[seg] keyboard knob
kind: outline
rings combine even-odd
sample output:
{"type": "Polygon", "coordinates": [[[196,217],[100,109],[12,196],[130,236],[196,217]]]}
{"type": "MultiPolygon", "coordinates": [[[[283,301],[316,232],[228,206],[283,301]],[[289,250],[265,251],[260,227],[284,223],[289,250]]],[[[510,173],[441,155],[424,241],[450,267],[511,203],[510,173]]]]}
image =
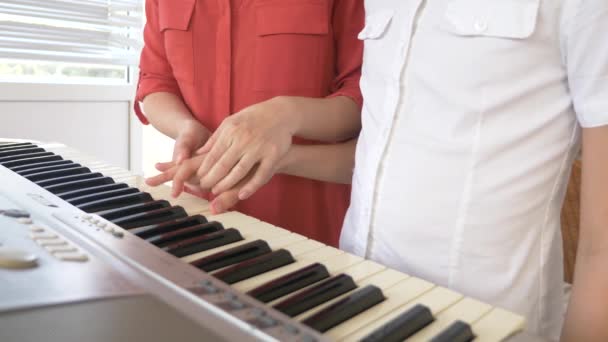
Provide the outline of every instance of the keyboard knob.
{"type": "Polygon", "coordinates": [[[25,250],[14,248],[4,247],[0,247],[0,268],[4,268],[23,269],[36,267],[38,264],[38,258],[36,255],[29,252],[25,250]]]}

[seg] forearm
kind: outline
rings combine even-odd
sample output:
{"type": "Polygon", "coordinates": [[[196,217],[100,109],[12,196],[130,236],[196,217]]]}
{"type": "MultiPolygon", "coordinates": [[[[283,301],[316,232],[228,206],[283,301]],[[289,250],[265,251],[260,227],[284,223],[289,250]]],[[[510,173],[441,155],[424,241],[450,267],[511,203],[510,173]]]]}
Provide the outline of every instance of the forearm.
{"type": "Polygon", "coordinates": [[[346,184],[350,184],[352,180],[357,139],[353,139],[343,143],[324,145],[294,145],[290,150],[282,161],[280,167],[279,172],[285,174],[317,180],[322,181],[346,184]]]}
{"type": "Polygon", "coordinates": [[[179,133],[180,128],[186,125],[201,125],[192,115],[182,100],[174,94],[166,92],[153,93],[145,97],[143,103],[146,116],[149,122],[158,130],[171,138],[175,139],[179,133]]]}
{"type": "Polygon", "coordinates": [[[608,274],[605,269],[608,256],[608,158],[604,150],[608,144],[608,126],[603,128],[585,129],[583,135],[583,147],[581,197],[581,217],[579,238],[573,290],[564,327],[563,341],[608,341],[608,296],[608,274]]]}
{"type": "Polygon", "coordinates": [[[283,108],[282,112],[288,116],[288,120],[293,124],[294,134],[299,137],[316,141],[331,142],[339,142],[348,140],[358,136],[361,126],[361,119],[360,110],[357,104],[350,98],[343,96],[339,96],[331,98],[314,98],[284,96],[273,99],[283,108]]]}

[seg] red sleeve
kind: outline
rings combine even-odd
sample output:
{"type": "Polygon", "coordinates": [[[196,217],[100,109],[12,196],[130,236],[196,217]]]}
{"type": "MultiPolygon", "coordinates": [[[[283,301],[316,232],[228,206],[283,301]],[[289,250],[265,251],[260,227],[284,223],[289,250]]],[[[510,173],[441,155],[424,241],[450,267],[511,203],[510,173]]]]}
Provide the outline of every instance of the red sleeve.
{"type": "Polygon", "coordinates": [[[363,43],[357,37],[359,32],[363,29],[365,18],[363,0],[335,0],[333,15],[333,29],[336,48],[336,75],[331,88],[332,94],[327,97],[346,96],[352,99],[361,109],[363,101],[359,84],[361,74],[361,70],[363,51],[363,43]]]}
{"type": "Polygon", "coordinates": [[[140,71],[134,104],[134,109],[136,114],[142,123],[148,124],[148,120],[140,109],[140,103],[147,95],[157,92],[168,92],[176,95],[182,97],[178,84],[173,75],[171,67],[166,58],[163,37],[159,27],[159,13],[158,0],[146,0],[146,15],[147,21],[144,30],[144,47],[141,54],[139,67],[140,71]]]}

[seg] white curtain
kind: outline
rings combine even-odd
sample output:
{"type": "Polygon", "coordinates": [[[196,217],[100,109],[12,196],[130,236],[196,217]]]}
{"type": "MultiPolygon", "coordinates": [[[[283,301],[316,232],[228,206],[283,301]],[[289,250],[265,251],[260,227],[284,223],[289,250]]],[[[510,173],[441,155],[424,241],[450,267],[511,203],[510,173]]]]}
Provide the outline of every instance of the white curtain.
{"type": "Polygon", "coordinates": [[[0,58],[119,65],[137,65],[141,44],[143,21],[143,0],[0,0],[0,58]]]}

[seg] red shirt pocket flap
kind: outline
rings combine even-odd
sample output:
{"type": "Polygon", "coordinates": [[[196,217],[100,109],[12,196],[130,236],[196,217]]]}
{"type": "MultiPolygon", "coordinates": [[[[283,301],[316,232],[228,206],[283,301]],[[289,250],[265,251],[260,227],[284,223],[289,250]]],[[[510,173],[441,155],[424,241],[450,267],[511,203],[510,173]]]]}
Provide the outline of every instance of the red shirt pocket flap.
{"type": "Polygon", "coordinates": [[[329,9],[326,2],[320,2],[318,3],[307,3],[287,4],[277,3],[262,5],[258,7],[256,11],[257,15],[256,32],[260,36],[279,34],[301,34],[324,35],[328,34],[329,30],[329,9]]]}
{"type": "Polygon", "coordinates": [[[173,29],[186,31],[189,27],[196,0],[159,0],[159,24],[161,32],[167,29],[173,29]]]}

